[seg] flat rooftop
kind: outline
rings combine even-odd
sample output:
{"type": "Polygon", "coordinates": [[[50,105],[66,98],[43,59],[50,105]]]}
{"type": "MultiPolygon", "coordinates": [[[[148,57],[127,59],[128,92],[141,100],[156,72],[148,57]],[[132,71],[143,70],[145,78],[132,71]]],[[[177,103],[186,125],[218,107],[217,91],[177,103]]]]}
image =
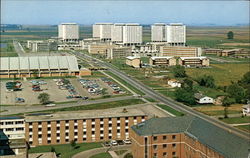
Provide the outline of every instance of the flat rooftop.
{"type": "Polygon", "coordinates": [[[88,110],[63,112],[52,113],[48,113],[30,114],[25,116],[26,123],[27,122],[45,121],[62,120],[68,120],[87,119],[101,118],[120,117],[139,116],[145,116],[146,114],[141,110],[137,108],[131,107],[126,107],[127,112],[123,112],[124,107],[120,107],[122,108],[103,109],[97,110],[88,110]]]}
{"type": "Polygon", "coordinates": [[[161,57],[151,57],[152,60],[159,59],[170,59],[174,57],[170,56],[163,56],[161,57]]]}
{"type": "Polygon", "coordinates": [[[191,59],[206,59],[208,57],[202,56],[198,57],[180,57],[181,60],[185,60],[188,59],[186,60],[191,59]]]}

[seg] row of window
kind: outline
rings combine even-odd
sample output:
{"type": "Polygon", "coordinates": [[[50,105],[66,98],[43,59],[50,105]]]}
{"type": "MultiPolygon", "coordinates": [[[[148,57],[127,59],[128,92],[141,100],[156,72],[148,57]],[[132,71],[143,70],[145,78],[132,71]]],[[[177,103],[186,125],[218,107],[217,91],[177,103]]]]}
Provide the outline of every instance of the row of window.
{"type": "Polygon", "coordinates": [[[18,131],[24,131],[24,128],[22,127],[18,127],[20,128],[6,128],[2,130],[5,132],[18,131]]]}
{"type": "Polygon", "coordinates": [[[24,124],[24,121],[10,121],[6,122],[0,122],[0,125],[13,125],[24,124]]]}
{"type": "MultiPolygon", "coordinates": [[[[132,118],[135,120],[138,118],[135,116],[132,118]]],[[[129,120],[129,117],[125,117],[125,120],[129,120]]],[[[104,121],[104,118],[100,118],[100,121],[104,121]]],[[[92,122],[95,122],[96,119],[91,119],[92,122]]],[[[78,123],[78,120],[74,120],[74,123],[78,123]]],[[[51,124],[51,121],[47,121],[47,124],[51,124]]],[[[61,121],[56,121],[57,124],[60,124],[61,121]]],[[[42,125],[42,122],[38,122],[38,125],[42,125]]],[[[145,119],[145,116],[141,116],[142,119],[145,119]]],[[[112,121],[112,118],[108,118],[109,121],[112,121]]],[[[69,123],[69,120],[66,120],[65,123],[69,123]]],[[[29,123],[30,127],[33,123],[31,122],[29,123]]],[[[118,120],[120,120],[120,117],[115,118],[118,120]]],[[[83,121],[84,122],[86,122],[85,118],[83,121]]]]}
{"type": "MultiPolygon", "coordinates": [[[[162,155],[164,158],[165,158],[169,155],[168,154],[167,152],[163,152],[162,155]]],[[[154,158],[156,158],[160,155],[156,153],[155,153],[153,154],[154,158]]],[[[176,156],[176,152],[172,152],[172,155],[173,157],[176,156]]]]}
{"type": "MultiPolygon", "coordinates": [[[[160,136],[153,136],[153,140],[156,141],[157,141],[160,136]]],[[[163,136],[162,137],[163,140],[167,140],[168,138],[169,137],[165,135],[163,136]]],[[[172,135],[172,140],[175,140],[176,139],[176,135],[172,135]]]]}
{"type": "MultiPolygon", "coordinates": [[[[157,150],[159,145],[153,145],[153,149],[156,150],[157,150]]],[[[167,144],[163,144],[162,146],[164,149],[168,147],[168,145],[167,144]]],[[[172,148],[176,148],[176,144],[172,144],[172,148]]]]}

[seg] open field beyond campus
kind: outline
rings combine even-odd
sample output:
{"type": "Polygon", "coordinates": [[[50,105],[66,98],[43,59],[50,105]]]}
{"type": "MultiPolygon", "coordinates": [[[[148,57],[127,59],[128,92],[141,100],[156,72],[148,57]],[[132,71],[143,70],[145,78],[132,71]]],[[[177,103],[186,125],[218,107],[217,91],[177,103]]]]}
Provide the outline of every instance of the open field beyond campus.
{"type": "MultiPolygon", "coordinates": [[[[209,47],[218,48],[244,48],[249,49],[249,45],[244,44],[249,42],[249,28],[245,26],[233,27],[199,27],[187,26],[187,44],[193,46],[209,47]],[[234,31],[234,40],[228,40],[227,38],[227,31],[234,31]],[[226,44],[230,42],[232,44],[226,44]],[[238,43],[237,44],[232,43],[238,43]]],[[[5,32],[1,32],[1,41],[6,42],[14,39],[23,40],[27,40],[46,39],[57,36],[57,25],[49,26],[44,25],[44,26],[27,25],[23,25],[21,30],[5,30],[5,32]]],[[[80,38],[88,38],[92,37],[92,26],[86,26],[80,26],[80,38]]],[[[143,28],[143,42],[150,42],[151,39],[150,26],[146,24],[143,28]]]]}
{"type": "Polygon", "coordinates": [[[60,158],[68,158],[80,152],[96,148],[98,148],[102,147],[101,143],[81,143],[76,145],[75,149],[72,148],[70,144],[58,145],[52,145],[42,146],[34,147],[29,150],[29,153],[38,153],[47,152],[51,152],[51,150],[52,146],[55,150],[56,154],[61,155],[60,158]]]}

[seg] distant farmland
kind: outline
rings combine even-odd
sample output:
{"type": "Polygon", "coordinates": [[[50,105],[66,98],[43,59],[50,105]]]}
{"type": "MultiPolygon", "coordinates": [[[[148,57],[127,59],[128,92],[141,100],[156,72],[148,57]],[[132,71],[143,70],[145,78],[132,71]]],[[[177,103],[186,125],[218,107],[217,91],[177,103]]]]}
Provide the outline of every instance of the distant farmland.
{"type": "MultiPolygon", "coordinates": [[[[221,48],[245,48],[249,49],[249,45],[245,45],[241,43],[249,43],[249,37],[250,35],[248,27],[192,27],[187,26],[187,45],[194,46],[206,47],[221,48]],[[227,38],[227,31],[234,31],[234,40],[228,40],[227,38]],[[231,44],[223,44],[225,43],[233,43],[231,44]]],[[[23,40],[42,39],[46,39],[57,36],[57,25],[49,26],[28,26],[24,25],[21,30],[6,30],[5,32],[1,32],[1,41],[11,40],[16,39],[23,40]]],[[[80,38],[88,38],[92,37],[92,26],[80,26],[80,38]]],[[[143,26],[143,42],[149,42],[151,39],[150,26],[143,26]]]]}

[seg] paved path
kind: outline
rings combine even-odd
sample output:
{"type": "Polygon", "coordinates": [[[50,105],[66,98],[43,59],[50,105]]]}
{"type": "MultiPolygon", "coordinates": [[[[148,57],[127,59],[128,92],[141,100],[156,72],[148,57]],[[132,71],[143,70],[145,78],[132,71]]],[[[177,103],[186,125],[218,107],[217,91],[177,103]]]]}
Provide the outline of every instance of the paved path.
{"type": "Polygon", "coordinates": [[[238,124],[231,124],[229,125],[235,126],[248,125],[250,125],[250,123],[240,123],[238,124]]]}
{"type": "Polygon", "coordinates": [[[112,157],[113,158],[119,158],[119,156],[113,151],[109,151],[109,153],[112,157]]]}
{"type": "Polygon", "coordinates": [[[80,100],[76,103],[58,104],[54,107],[46,107],[43,105],[38,105],[20,106],[22,105],[16,106],[0,106],[0,110],[5,112],[1,112],[0,114],[1,116],[6,115],[10,115],[14,114],[23,113],[39,111],[55,109],[65,108],[69,107],[73,107],[77,106],[93,104],[102,103],[106,103],[114,101],[125,100],[132,99],[136,97],[130,96],[120,96],[122,97],[117,97],[104,99],[92,100],[84,101],[86,100],[80,100]]]}
{"type": "MultiPolygon", "coordinates": [[[[103,148],[98,148],[85,151],[79,153],[73,156],[72,158],[88,158],[92,156],[100,153],[107,152],[110,147],[101,147],[103,148]]],[[[123,146],[119,146],[113,147],[108,151],[123,150],[128,150],[130,149],[130,145],[125,145],[123,146]]]]}
{"type": "Polygon", "coordinates": [[[13,43],[16,53],[17,51],[18,56],[25,56],[25,52],[23,48],[19,42],[15,41],[13,41],[13,43]]]}

